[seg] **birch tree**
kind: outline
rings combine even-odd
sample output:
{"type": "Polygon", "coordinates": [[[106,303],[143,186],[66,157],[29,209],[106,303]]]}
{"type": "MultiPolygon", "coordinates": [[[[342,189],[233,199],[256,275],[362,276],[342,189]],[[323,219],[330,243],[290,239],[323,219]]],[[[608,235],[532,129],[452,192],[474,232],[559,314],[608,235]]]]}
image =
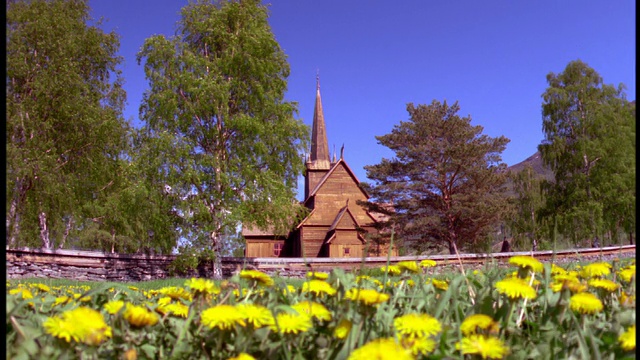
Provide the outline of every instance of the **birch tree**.
{"type": "MultiPolygon", "coordinates": [[[[300,208],[294,201],[297,179],[303,169],[301,154],[308,141],[308,127],[293,116],[297,113],[297,105],[284,99],[290,69],[285,54],[276,41],[268,22],[268,9],[257,0],[212,2],[206,1],[191,2],[182,9],[176,35],[170,38],[160,35],[147,39],[138,55],[138,62],[143,63],[149,86],[140,109],[146,138],[157,150],[162,162],[159,171],[174,195],[181,200],[176,210],[182,220],[181,235],[193,245],[219,252],[221,234],[234,232],[239,223],[250,224],[263,228],[271,226],[287,232],[300,208]]],[[[219,266],[214,266],[215,275],[220,276],[219,266]]]]}

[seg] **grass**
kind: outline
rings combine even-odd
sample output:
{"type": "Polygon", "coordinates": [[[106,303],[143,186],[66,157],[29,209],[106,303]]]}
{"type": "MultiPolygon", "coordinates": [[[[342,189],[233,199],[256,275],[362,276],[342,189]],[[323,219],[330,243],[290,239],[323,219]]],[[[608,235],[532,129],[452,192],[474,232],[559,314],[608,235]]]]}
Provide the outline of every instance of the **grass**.
{"type": "Polygon", "coordinates": [[[588,303],[581,309],[574,308],[570,289],[552,290],[557,281],[549,263],[543,269],[521,272],[522,268],[487,263],[476,270],[466,269],[464,277],[459,270],[436,272],[434,268],[390,274],[379,269],[369,269],[359,276],[338,269],[330,273],[325,285],[334,293],[314,291],[310,283],[302,287],[303,279],[272,277],[260,272],[252,277],[237,275],[215,284],[209,280],[176,278],[130,283],[94,282],[57,279],[7,279],[7,358],[70,359],[134,358],[217,359],[226,360],[246,353],[257,359],[287,360],[308,359],[345,360],[382,357],[400,359],[409,351],[412,359],[469,359],[475,349],[460,347],[463,342],[473,340],[463,324],[470,316],[483,314],[491,317],[491,327],[476,332],[495,344],[482,358],[505,359],[591,358],[595,359],[634,358],[635,342],[623,337],[635,332],[635,279],[616,274],[624,267],[635,272],[635,258],[614,262],[607,277],[618,284],[613,292],[590,284],[590,276],[581,273],[577,263],[564,264],[565,271],[575,271],[575,282],[598,299],[599,310],[588,303]],[[514,276],[529,284],[516,285],[524,291],[502,290],[495,285],[514,276]],[[97,320],[88,323],[75,311],[81,307],[86,311],[96,310],[97,320]],[[242,306],[263,306],[266,318],[253,313],[243,313],[242,306]],[[399,342],[381,354],[375,341],[399,342]],[[536,296],[525,298],[520,296],[529,286],[536,296]],[[86,332],[102,321],[106,322],[91,336],[86,332]],[[299,311],[302,304],[310,313],[311,319],[299,311]],[[337,331],[345,322],[349,327],[339,336],[337,331]],[[263,276],[273,280],[270,284],[261,283],[263,276]],[[358,296],[360,290],[371,292],[362,298],[358,296]]]}

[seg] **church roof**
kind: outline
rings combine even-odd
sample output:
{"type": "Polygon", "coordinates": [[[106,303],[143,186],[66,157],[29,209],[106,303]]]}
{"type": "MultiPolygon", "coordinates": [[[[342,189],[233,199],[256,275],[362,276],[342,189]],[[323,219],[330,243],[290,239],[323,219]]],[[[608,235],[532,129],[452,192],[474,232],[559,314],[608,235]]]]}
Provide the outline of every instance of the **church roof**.
{"type": "Polygon", "coordinates": [[[253,237],[258,236],[256,237],[273,236],[274,238],[279,237],[285,237],[288,235],[286,234],[276,234],[272,226],[269,226],[266,230],[262,230],[256,227],[249,226],[245,226],[243,225],[242,227],[241,234],[246,237],[253,237]]]}
{"type": "MultiPolygon", "coordinates": [[[[338,161],[334,163],[326,174],[325,174],[303,202],[306,203],[310,198],[314,196],[329,178],[333,174],[340,164],[344,166],[348,173],[353,179],[356,184],[359,185],[359,181],[356,176],[347,164],[342,157],[338,161]]],[[[370,197],[364,189],[360,188],[360,191],[365,195],[367,199],[370,197]]]]}
{"type": "MultiPolygon", "coordinates": [[[[356,226],[357,228],[359,225],[355,217],[351,212],[347,203],[343,208],[341,208],[333,222],[330,227],[327,233],[332,233],[330,237],[326,241],[326,243],[330,243],[336,236],[336,229],[338,225],[344,216],[348,215],[356,226]]],[[[357,237],[364,243],[366,243],[366,239],[358,232],[357,237]]],[[[351,230],[353,229],[348,229],[351,230]]]]}
{"type": "Polygon", "coordinates": [[[316,169],[328,169],[330,166],[330,157],[325,124],[320,92],[319,77],[317,77],[317,86],[313,122],[311,144],[311,151],[309,160],[310,166],[316,169]]]}
{"type": "Polygon", "coordinates": [[[296,229],[298,229],[313,215],[316,210],[315,207],[296,227],[296,229]]]}
{"type": "Polygon", "coordinates": [[[346,213],[348,213],[354,223],[358,226],[358,222],[348,208],[348,202],[344,207],[340,209],[336,217],[331,225],[329,229],[329,231],[335,230],[340,221],[345,214],[346,213]]]}

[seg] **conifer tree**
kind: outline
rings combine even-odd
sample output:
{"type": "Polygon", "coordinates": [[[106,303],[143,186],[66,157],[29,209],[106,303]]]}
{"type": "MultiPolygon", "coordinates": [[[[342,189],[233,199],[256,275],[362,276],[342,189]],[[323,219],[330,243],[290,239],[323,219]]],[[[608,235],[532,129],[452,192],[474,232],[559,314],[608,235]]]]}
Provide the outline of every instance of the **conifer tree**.
{"type": "Polygon", "coordinates": [[[392,229],[408,246],[421,250],[434,245],[445,245],[452,255],[461,247],[470,248],[484,245],[490,232],[496,229],[507,200],[502,189],[506,181],[506,165],[501,162],[501,154],[509,140],[503,136],[495,138],[482,134],[483,127],[471,125],[471,118],[458,116],[459,106],[457,102],[451,106],[434,100],[430,105],[407,105],[409,120],[394,126],[390,134],[375,137],[379,143],[394,151],[395,157],[382,160],[380,164],[365,166],[367,177],[375,183],[362,185],[372,197],[366,206],[372,211],[387,215],[389,219],[381,224],[392,229]]]}

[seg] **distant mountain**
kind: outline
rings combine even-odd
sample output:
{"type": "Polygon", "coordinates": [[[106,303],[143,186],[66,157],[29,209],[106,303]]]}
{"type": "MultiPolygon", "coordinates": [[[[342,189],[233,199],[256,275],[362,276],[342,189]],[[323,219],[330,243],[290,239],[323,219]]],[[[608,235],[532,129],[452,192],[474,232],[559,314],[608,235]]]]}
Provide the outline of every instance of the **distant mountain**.
{"type": "MultiPolygon", "coordinates": [[[[523,161],[514,165],[508,167],[507,170],[508,172],[517,173],[525,169],[526,165],[530,165],[534,171],[538,176],[547,180],[553,180],[554,176],[553,171],[549,167],[545,166],[542,160],[540,152],[537,152],[532,155],[523,161]]],[[[511,179],[509,179],[506,184],[506,190],[507,194],[511,196],[515,196],[513,189],[513,183],[511,179]]]]}
{"type": "Polygon", "coordinates": [[[532,167],[535,173],[544,178],[548,180],[552,180],[554,176],[553,171],[549,167],[545,166],[542,160],[540,152],[537,152],[532,155],[523,161],[514,165],[508,167],[507,171],[516,173],[522,171],[528,164],[532,167]]]}

